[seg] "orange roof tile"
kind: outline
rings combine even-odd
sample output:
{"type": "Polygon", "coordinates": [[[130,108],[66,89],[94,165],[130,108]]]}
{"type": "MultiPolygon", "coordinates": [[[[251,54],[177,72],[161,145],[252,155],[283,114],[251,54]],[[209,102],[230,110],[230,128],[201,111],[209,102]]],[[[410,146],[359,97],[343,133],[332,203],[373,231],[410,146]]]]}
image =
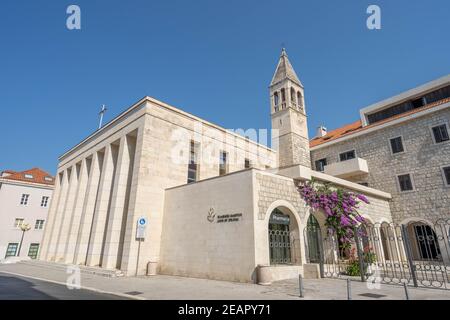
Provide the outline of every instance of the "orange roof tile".
{"type": "Polygon", "coordinates": [[[3,179],[19,181],[26,182],[42,184],[49,185],[54,185],[54,179],[51,175],[44,171],[38,168],[34,168],[26,171],[17,172],[10,170],[6,170],[2,172],[10,174],[1,178],[3,179]],[[31,177],[26,177],[28,175],[31,177]],[[47,180],[51,179],[51,181],[47,180]]]}
{"type": "Polygon", "coordinates": [[[321,137],[317,137],[310,140],[310,148],[341,138],[342,137],[351,135],[357,132],[360,132],[392,121],[401,118],[423,111],[436,107],[445,103],[450,102],[450,98],[446,98],[424,106],[409,111],[389,118],[363,127],[361,120],[359,120],[351,124],[346,125],[342,127],[328,132],[325,136],[321,137]]]}

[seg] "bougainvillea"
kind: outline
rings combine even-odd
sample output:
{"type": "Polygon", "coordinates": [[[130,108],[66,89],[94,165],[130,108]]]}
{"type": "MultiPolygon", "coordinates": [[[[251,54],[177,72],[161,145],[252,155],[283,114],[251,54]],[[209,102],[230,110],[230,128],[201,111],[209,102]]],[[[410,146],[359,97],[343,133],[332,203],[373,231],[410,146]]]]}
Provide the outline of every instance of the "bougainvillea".
{"type": "Polygon", "coordinates": [[[335,233],[339,240],[341,248],[349,248],[354,237],[354,231],[357,225],[366,221],[357,211],[360,202],[369,203],[368,199],[363,195],[350,192],[338,187],[327,184],[316,185],[314,179],[299,186],[300,194],[309,206],[316,210],[322,209],[326,217],[325,225],[328,227],[328,233],[335,233]]]}

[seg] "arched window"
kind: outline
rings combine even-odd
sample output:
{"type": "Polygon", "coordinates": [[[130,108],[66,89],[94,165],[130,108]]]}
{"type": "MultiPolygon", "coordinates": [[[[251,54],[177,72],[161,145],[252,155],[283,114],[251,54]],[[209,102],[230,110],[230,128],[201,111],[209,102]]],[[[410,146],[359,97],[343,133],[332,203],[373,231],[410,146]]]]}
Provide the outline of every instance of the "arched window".
{"type": "Polygon", "coordinates": [[[292,104],[295,105],[296,103],[296,94],[294,88],[291,87],[291,92],[290,92],[292,104]]]}
{"type": "Polygon", "coordinates": [[[273,95],[273,104],[276,106],[278,106],[279,99],[278,96],[278,92],[275,92],[273,95]]]}
{"type": "Polygon", "coordinates": [[[282,102],[285,102],[286,98],[285,94],[285,90],[283,87],[281,90],[281,98],[282,102]]]}
{"type": "Polygon", "coordinates": [[[303,97],[300,91],[298,91],[297,94],[297,99],[299,106],[299,107],[303,108],[303,97]]]}

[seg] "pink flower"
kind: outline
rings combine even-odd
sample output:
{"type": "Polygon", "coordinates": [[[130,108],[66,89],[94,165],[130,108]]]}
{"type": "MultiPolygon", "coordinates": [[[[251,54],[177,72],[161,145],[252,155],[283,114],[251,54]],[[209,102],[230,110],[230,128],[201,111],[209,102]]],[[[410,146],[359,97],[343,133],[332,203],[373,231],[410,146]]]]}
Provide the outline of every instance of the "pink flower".
{"type": "Polygon", "coordinates": [[[369,204],[369,201],[366,196],[362,194],[358,194],[357,197],[359,199],[367,204],[369,204]]]}

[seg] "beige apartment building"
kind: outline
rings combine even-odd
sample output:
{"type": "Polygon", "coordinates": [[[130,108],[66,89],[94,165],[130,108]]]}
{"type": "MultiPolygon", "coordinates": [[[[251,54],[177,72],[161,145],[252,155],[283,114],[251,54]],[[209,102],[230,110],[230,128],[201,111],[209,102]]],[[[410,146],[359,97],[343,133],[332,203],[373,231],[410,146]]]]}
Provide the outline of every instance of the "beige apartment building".
{"type": "Polygon", "coordinates": [[[339,162],[345,167],[328,172],[331,161],[325,165],[325,172],[313,169],[320,151],[319,139],[326,140],[326,136],[309,141],[304,88],[283,49],[270,86],[270,113],[272,120],[272,149],[249,138],[254,131],[228,130],[151,97],[144,97],[113,120],[62,155],[59,160],[54,198],[51,206],[40,259],[50,261],[122,271],[126,275],[158,274],[178,275],[247,282],[267,282],[296,276],[300,273],[307,277],[319,277],[319,268],[310,254],[314,242],[306,231],[309,223],[320,224],[320,232],[325,238],[324,213],[307,206],[297,188],[300,183],[314,179],[321,183],[328,183],[368,197],[371,204],[362,204],[359,212],[372,223],[393,223],[391,212],[397,210],[392,204],[391,188],[383,189],[384,185],[369,182],[369,186],[361,184],[366,175],[376,171],[366,159],[357,159],[357,172],[353,160],[339,162]],[[274,256],[274,247],[285,247],[281,255],[274,256]],[[341,174],[349,163],[351,174],[341,174]]]}
{"type": "Polygon", "coordinates": [[[0,260],[16,257],[22,258],[29,257],[32,259],[36,259],[39,253],[46,224],[48,211],[51,201],[54,184],[54,178],[46,172],[36,168],[24,171],[18,171],[6,170],[0,173],[0,260]],[[23,232],[24,226],[28,226],[27,231],[23,232]]]}

